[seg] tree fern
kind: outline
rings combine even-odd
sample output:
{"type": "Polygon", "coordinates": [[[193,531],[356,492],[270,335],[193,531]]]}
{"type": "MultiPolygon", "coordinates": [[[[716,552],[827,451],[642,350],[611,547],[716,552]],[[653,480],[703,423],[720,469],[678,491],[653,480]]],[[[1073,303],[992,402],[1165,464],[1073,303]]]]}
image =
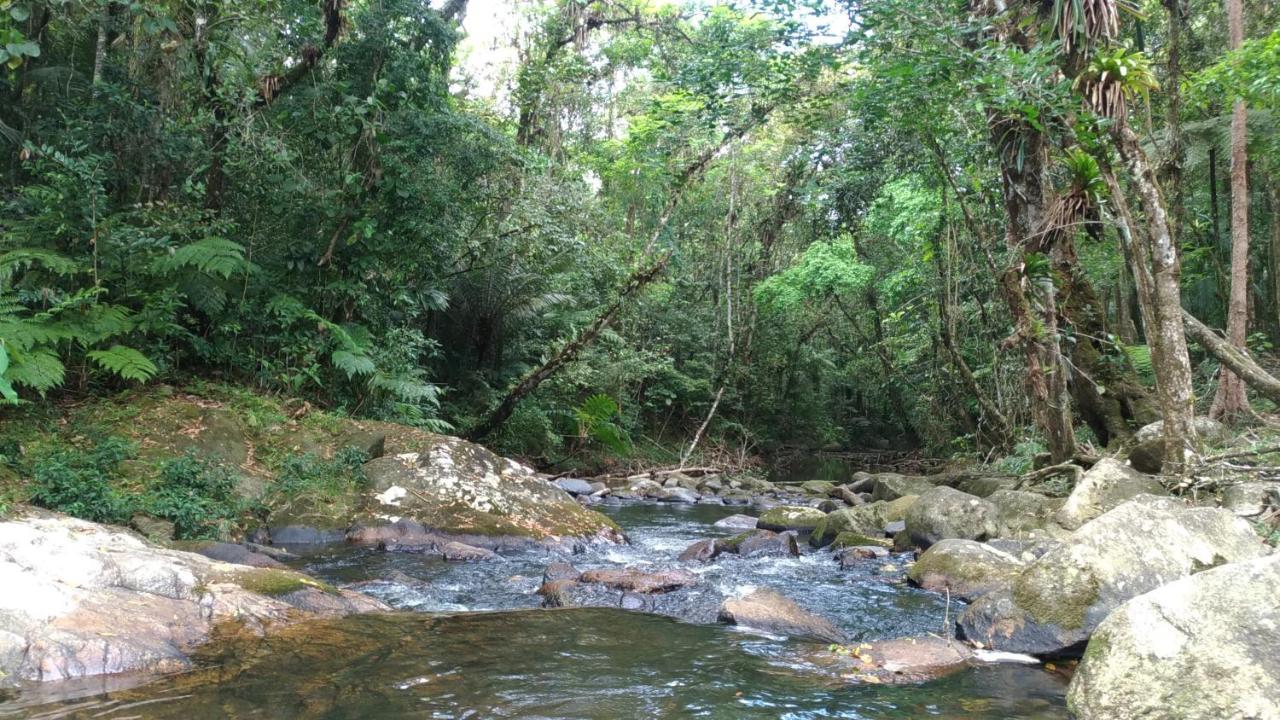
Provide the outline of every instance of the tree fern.
{"type": "Polygon", "coordinates": [[[373,360],[367,355],[346,350],[339,350],[332,353],[331,358],[335,366],[346,374],[348,378],[373,374],[376,370],[376,366],[373,360]]]}
{"type": "Polygon", "coordinates": [[[218,237],[209,237],[173,250],[169,255],[161,258],[155,264],[155,268],[162,273],[171,273],[184,269],[194,269],[206,274],[228,279],[234,273],[242,272],[249,266],[244,257],[244,247],[238,243],[218,237]]]}
{"type": "Polygon", "coordinates": [[[144,382],[154,376],[158,371],[155,365],[141,353],[136,350],[120,345],[115,345],[107,350],[90,351],[87,356],[101,367],[124,379],[133,381],[144,382]]]}

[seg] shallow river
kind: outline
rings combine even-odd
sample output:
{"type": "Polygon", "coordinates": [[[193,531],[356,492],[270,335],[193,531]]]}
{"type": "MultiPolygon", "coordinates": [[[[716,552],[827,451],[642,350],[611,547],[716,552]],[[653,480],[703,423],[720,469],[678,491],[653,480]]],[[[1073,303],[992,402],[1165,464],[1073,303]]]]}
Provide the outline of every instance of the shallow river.
{"type": "MultiPolygon", "coordinates": [[[[537,588],[549,555],[537,551],[508,557],[501,563],[448,564],[417,555],[338,547],[314,552],[299,564],[333,583],[354,583],[404,612],[391,615],[358,617],[294,627],[269,639],[229,638],[201,656],[198,670],[129,689],[114,689],[102,681],[39,688],[0,702],[0,718],[101,718],[113,720],[212,720],[216,718],[349,719],[574,718],[610,720],[661,718],[911,718],[1063,720],[1065,680],[1036,666],[987,665],[917,686],[851,685],[806,659],[814,646],[717,626],[691,625],[667,618],[609,609],[538,610],[537,588]]],[[[731,594],[760,584],[775,587],[808,608],[830,618],[857,639],[873,639],[941,632],[949,610],[943,598],[904,586],[898,560],[867,560],[863,566],[842,571],[827,552],[817,552],[797,559],[727,557],[692,569],[702,574],[704,587],[731,594]]],[[[626,528],[633,545],[596,549],[568,559],[578,568],[626,565],[674,566],[678,553],[698,538],[732,534],[710,525],[731,510],[709,506],[632,505],[601,508],[626,528]]]]}

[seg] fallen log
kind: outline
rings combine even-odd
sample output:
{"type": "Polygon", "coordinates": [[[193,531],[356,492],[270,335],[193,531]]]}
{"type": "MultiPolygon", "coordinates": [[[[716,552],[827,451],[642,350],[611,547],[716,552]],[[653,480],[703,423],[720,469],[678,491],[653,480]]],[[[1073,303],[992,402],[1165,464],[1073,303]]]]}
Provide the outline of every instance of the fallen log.
{"type": "Polygon", "coordinates": [[[1208,354],[1212,356],[1242,379],[1248,387],[1280,405],[1280,381],[1260,366],[1248,355],[1247,350],[1236,348],[1185,310],[1182,311],[1187,333],[1203,347],[1208,354]]]}

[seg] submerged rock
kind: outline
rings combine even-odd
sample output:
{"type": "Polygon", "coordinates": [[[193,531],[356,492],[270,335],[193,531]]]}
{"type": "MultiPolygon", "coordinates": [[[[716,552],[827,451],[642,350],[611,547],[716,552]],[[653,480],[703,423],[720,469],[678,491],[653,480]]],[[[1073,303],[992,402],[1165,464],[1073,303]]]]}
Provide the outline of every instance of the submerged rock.
{"type": "Polygon", "coordinates": [[[1280,639],[1280,556],[1273,556],[1225,565],[1166,585],[1132,599],[1111,613],[1094,634],[1069,688],[1068,707],[1079,720],[1153,720],[1174,717],[1184,720],[1274,720],[1280,717],[1280,663],[1276,662],[1280,639]]]}
{"type": "Polygon", "coordinates": [[[945,486],[931,488],[919,497],[907,513],[905,519],[905,531],[916,546],[926,548],[935,543],[948,538],[982,540],[997,537],[999,512],[995,505],[987,501],[945,486]]]}
{"type": "Polygon", "coordinates": [[[923,589],[940,592],[949,591],[952,598],[968,601],[990,592],[1009,587],[1014,576],[1025,565],[1019,559],[984,543],[960,539],[945,539],[933,545],[920,556],[908,572],[909,581],[923,589]]]}
{"type": "Polygon", "coordinates": [[[137,671],[172,671],[189,667],[189,653],[208,640],[216,624],[233,620],[254,633],[309,617],[329,616],[388,609],[378,601],[348,590],[338,590],[291,570],[231,565],[192,553],[156,547],[128,531],[40,511],[20,510],[18,516],[0,524],[0,587],[9,588],[0,594],[0,685],[137,671]]]}
{"type": "Polygon", "coordinates": [[[612,588],[643,593],[661,593],[695,585],[700,581],[697,575],[686,570],[678,569],[662,570],[653,572],[633,567],[621,568],[594,569],[583,572],[579,579],[580,583],[599,584],[612,588]]]}
{"type": "Polygon", "coordinates": [[[898,684],[923,682],[945,676],[970,666],[974,658],[973,652],[962,643],[935,637],[921,637],[884,640],[837,648],[810,655],[807,659],[817,665],[838,671],[843,679],[861,683],[898,684]]]}
{"type": "Polygon", "coordinates": [[[708,562],[715,559],[722,551],[722,547],[717,539],[705,539],[694,542],[678,556],[678,560],[682,562],[708,562]]]}
{"type": "Polygon", "coordinates": [[[1072,531],[1128,500],[1141,494],[1156,495],[1167,494],[1156,477],[1141,473],[1111,458],[1103,458],[1082,476],[1056,516],[1057,523],[1072,531]]]}
{"type": "Polygon", "coordinates": [[[740,598],[729,598],[720,606],[718,617],[723,622],[769,633],[833,643],[844,642],[844,634],[831,622],[802,608],[790,599],[771,589],[759,588],[740,598]]]}
{"type": "Polygon", "coordinates": [[[853,567],[867,560],[887,558],[890,553],[888,548],[881,545],[854,545],[836,552],[835,557],[840,564],[842,569],[853,567]]]}
{"type": "Polygon", "coordinates": [[[1253,559],[1266,552],[1258,537],[1246,522],[1221,509],[1188,507],[1173,499],[1143,496],[1126,503],[1081,527],[1062,543],[1019,572],[1010,590],[987,594],[970,605],[961,616],[960,627],[965,637],[995,649],[1044,656],[1079,655],[1090,634],[1112,610],[1131,598],[1178,579],[1224,563],[1253,559]]]}
{"type": "Polygon", "coordinates": [[[780,506],[765,511],[760,517],[756,526],[762,529],[776,531],[797,530],[810,531],[827,516],[816,508],[800,506],[780,506]]]}

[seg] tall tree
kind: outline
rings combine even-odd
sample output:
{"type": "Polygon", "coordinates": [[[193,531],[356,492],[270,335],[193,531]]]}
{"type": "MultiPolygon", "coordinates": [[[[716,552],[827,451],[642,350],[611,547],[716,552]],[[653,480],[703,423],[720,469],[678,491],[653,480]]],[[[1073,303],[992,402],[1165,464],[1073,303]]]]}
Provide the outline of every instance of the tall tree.
{"type": "MultiPolygon", "coordinates": [[[[1248,259],[1249,251],[1247,155],[1247,107],[1243,97],[1235,97],[1233,104],[1230,138],[1231,152],[1230,178],[1231,194],[1231,282],[1227,318],[1227,339],[1235,348],[1243,349],[1246,343],[1249,319],[1248,296],[1249,288],[1248,259]]],[[[1223,367],[1210,412],[1211,417],[1233,418],[1248,411],[1248,402],[1244,382],[1229,368],[1223,367]]],[[[1243,0],[1226,0],[1228,20],[1229,51],[1238,51],[1243,44],[1244,26],[1243,0]]]]}

